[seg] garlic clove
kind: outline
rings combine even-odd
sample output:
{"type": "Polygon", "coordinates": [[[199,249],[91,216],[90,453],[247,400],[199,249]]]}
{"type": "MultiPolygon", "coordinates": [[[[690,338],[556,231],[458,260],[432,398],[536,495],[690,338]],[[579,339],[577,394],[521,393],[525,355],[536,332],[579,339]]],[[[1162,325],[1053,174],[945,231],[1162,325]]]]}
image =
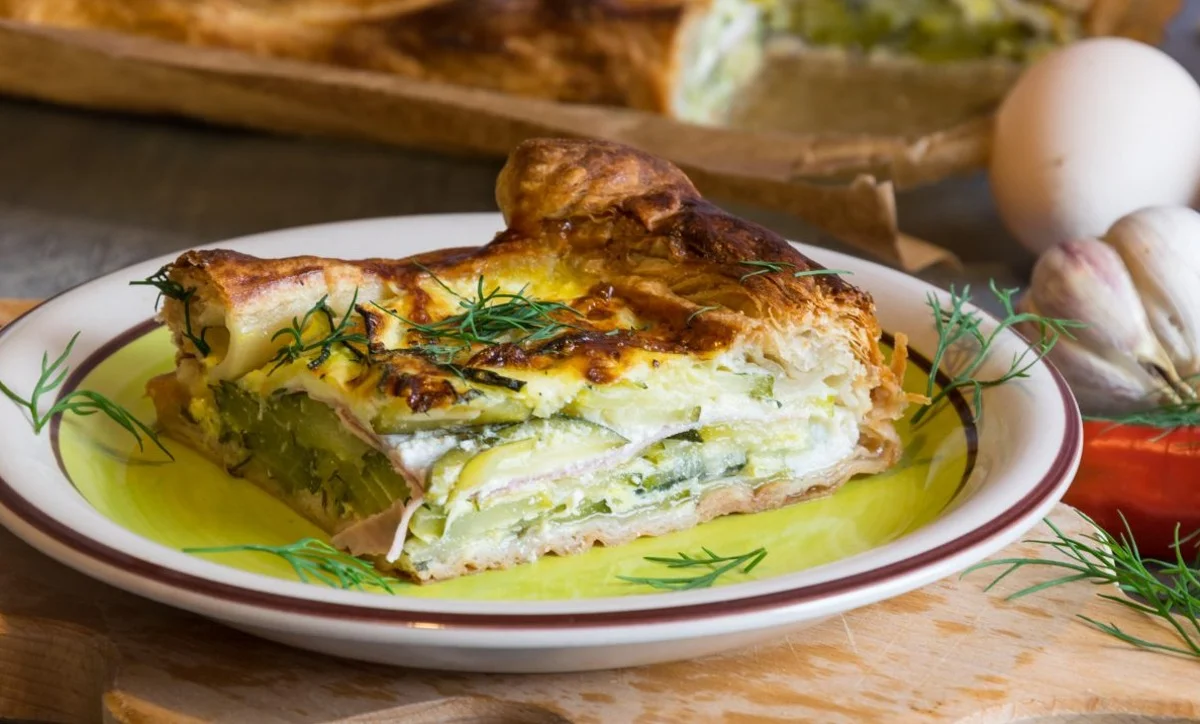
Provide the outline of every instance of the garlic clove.
{"type": "MultiPolygon", "coordinates": [[[[1161,378],[1128,359],[1115,363],[1092,352],[1077,339],[1060,337],[1046,358],[1064,376],[1085,415],[1108,415],[1121,414],[1148,409],[1157,404],[1178,399],[1170,387],[1163,384],[1161,378]]],[[[1028,292],[1018,299],[1016,306],[1018,312],[1046,316],[1035,305],[1032,295],[1028,292]]],[[[1032,342],[1040,338],[1039,326],[1029,321],[1015,325],[1015,330],[1032,342]]]]}
{"type": "Polygon", "coordinates": [[[1072,332],[1085,346],[1107,358],[1122,357],[1131,351],[1140,356],[1150,355],[1157,346],[1134,284],[1120,257],[1114,249],[1095,239],[1086,238],[1063,242],[1044,253],[1034,266],[1029,293],[1030,300],[1044,316],[1072,319],[1084,322],[1087,326],[1072,332]]]}
{"type": "Polygon", "coordinates": [[[1060,338],[1049,355],[1049,360],[1063,376],[1072,390],[1082,411],[1089,415],[1119,415],[1146,410],[1165,403],[1178,401],[1172,390],[1162,385],[1161,380],[1143,369],[1115,365],[1089,352],[1086,347],[1071,339],[1060,338]]]}
{"type": "MultiPolygon", "coordinates": [[[[1070,319],[1084,323],[1086,327],[1071,330],[1075,340],[1061,339],[1049,359],[1061,367],[1083,407],[1085,398],[1100,408],[1109,408],[1102,400],[1107,395],[1124,410],[1130,410],[1127,395],[1137,394],[1137,399],[1175,401],[1194,394],[1180,379],[1168,355],[1156,339],[1131,277],[1115,249],[1096,239],[1084,238],[1061,243],[1043,253],[1035,265],[1029,290],[1020,301],[1022,308],[1048,317],[1070,319]]],[[[1035,329],[1024,333],[1036,340],[1038,334],[1035,329]]],[[[1097,414],[1101,412],[1084,407],[1086,412],[1097,414]]]]}
{"type": "Polygon", "coordinates": [[[1142,209],[1121,218],[1107,232],[1105,239],[1120,255],[1138,291],[1152,329],[1181,377],[1191,382],[1200,374],[1200,214],[1188,207],[1161,206],[1142,209]]]}

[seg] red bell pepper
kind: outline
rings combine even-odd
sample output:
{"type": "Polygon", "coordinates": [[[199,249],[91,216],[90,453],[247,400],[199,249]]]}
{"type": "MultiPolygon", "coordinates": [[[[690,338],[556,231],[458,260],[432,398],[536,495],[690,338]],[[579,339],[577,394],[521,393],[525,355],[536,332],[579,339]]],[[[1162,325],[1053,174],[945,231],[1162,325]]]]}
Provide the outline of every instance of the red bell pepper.
{"type": "MultiPolygon", "coordinates": [[[[1169,429],[1104,421],[1085,421],[1084,426],[1084,449],[1079,470],[1063,501],[1081,510],[1108,532],[1119,538],[1127,530],[1118,513],[1123,514],[1142,557],[1175,560],[1174,545],[1177,524],[1181,539],[1200,529],[1200,426],[1188,426],[1169,429]]],[[[1195,560],[1199,551],[1196,539],[1182,546],[1185,560],[1195,560]]]]}

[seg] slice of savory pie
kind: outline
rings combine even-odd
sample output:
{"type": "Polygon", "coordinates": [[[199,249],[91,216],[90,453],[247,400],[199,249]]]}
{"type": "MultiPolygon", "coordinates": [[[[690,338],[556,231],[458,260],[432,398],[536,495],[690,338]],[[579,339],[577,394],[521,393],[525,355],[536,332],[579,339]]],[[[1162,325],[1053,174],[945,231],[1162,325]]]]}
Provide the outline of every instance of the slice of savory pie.
{"type": "Polygon", "coordinates": [[[162,427],[235,473],[259,484],[332,534],[334,544],[420,582],[446,578],[683,529],[724,514],[767,510],[830,492],[856,474],[884,471],[899,457],[894,423],[908,402],[900,387],[905,355],[903,337],[886,365],[871,297],[803,256],[778,236],[708,204],[675,166],[630,148],[594,141],[536,140],[518,146],[499,177],[497,195],[508,228],[483,247],[450,249],[401,260],[346,261],[314,257],[260,259],[228,251],[188,251],[155,278],[166,299],[162,312],[177,346],[176,369],[148,384],[162,427]]]}

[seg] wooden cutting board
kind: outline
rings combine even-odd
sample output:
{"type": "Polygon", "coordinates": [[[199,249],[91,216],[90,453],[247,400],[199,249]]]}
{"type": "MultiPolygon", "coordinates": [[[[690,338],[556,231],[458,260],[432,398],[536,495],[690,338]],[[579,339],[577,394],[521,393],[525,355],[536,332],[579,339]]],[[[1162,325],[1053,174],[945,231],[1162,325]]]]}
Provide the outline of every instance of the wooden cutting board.
{"type": "MultiPolygon", "coordinates": [[[[1135,650],[1076,621],[1081,613],[1152,639],[1171,641],[1165,627],[1097,597],[1097,589],[1087,583],[1058,587],[1012,603],[1003,597],[1047,574],[1034,570],[1015,575],[991,593],[982,591],[995,572],[955,576],[912,593],[829,620],[775,644],[694,661],[623,670],[553,675],[476,675],[405,670],[338,660],[255,639],[204,619],[132,596],[53,562],[0,529],[0,719],[72,722],[532,722],[906,722],[1103,724],[1200,722],[1200,662],[1135,650]]],[[[1061,504],[1051,518],[1066,531],[1085,531],[1082,520],[1061,504]]],[[[0,323],[30,306],[28,302],[0,299],[0,323]]],[[[1044,554],[1043,549],[1017,543],[1002,555],[1044,554]]]]}

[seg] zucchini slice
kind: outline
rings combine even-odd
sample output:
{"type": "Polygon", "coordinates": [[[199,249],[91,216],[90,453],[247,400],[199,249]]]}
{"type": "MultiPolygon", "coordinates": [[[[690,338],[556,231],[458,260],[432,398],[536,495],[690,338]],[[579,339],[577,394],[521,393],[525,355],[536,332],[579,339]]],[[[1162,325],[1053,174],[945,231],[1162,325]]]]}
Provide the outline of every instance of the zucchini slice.
{"type": "Polygon", "coordinates": [[[626,438],[603,426],[571,418],[557,417],[534,420],[493,431],[498,444],[473,454],[453,475],[461,457],[458,450],[450,452],[434,465],[437,481],[431,480],[430,493],[434,501],[438,499],[435,489],[439,492],[445,489],[452,475],[455,479],[445,499],[448,507],[454,506],[456,502],[473,497],[486,488],[500,486],[507,481],[552,472],[606,453],[628,443],[626,438]]]}

